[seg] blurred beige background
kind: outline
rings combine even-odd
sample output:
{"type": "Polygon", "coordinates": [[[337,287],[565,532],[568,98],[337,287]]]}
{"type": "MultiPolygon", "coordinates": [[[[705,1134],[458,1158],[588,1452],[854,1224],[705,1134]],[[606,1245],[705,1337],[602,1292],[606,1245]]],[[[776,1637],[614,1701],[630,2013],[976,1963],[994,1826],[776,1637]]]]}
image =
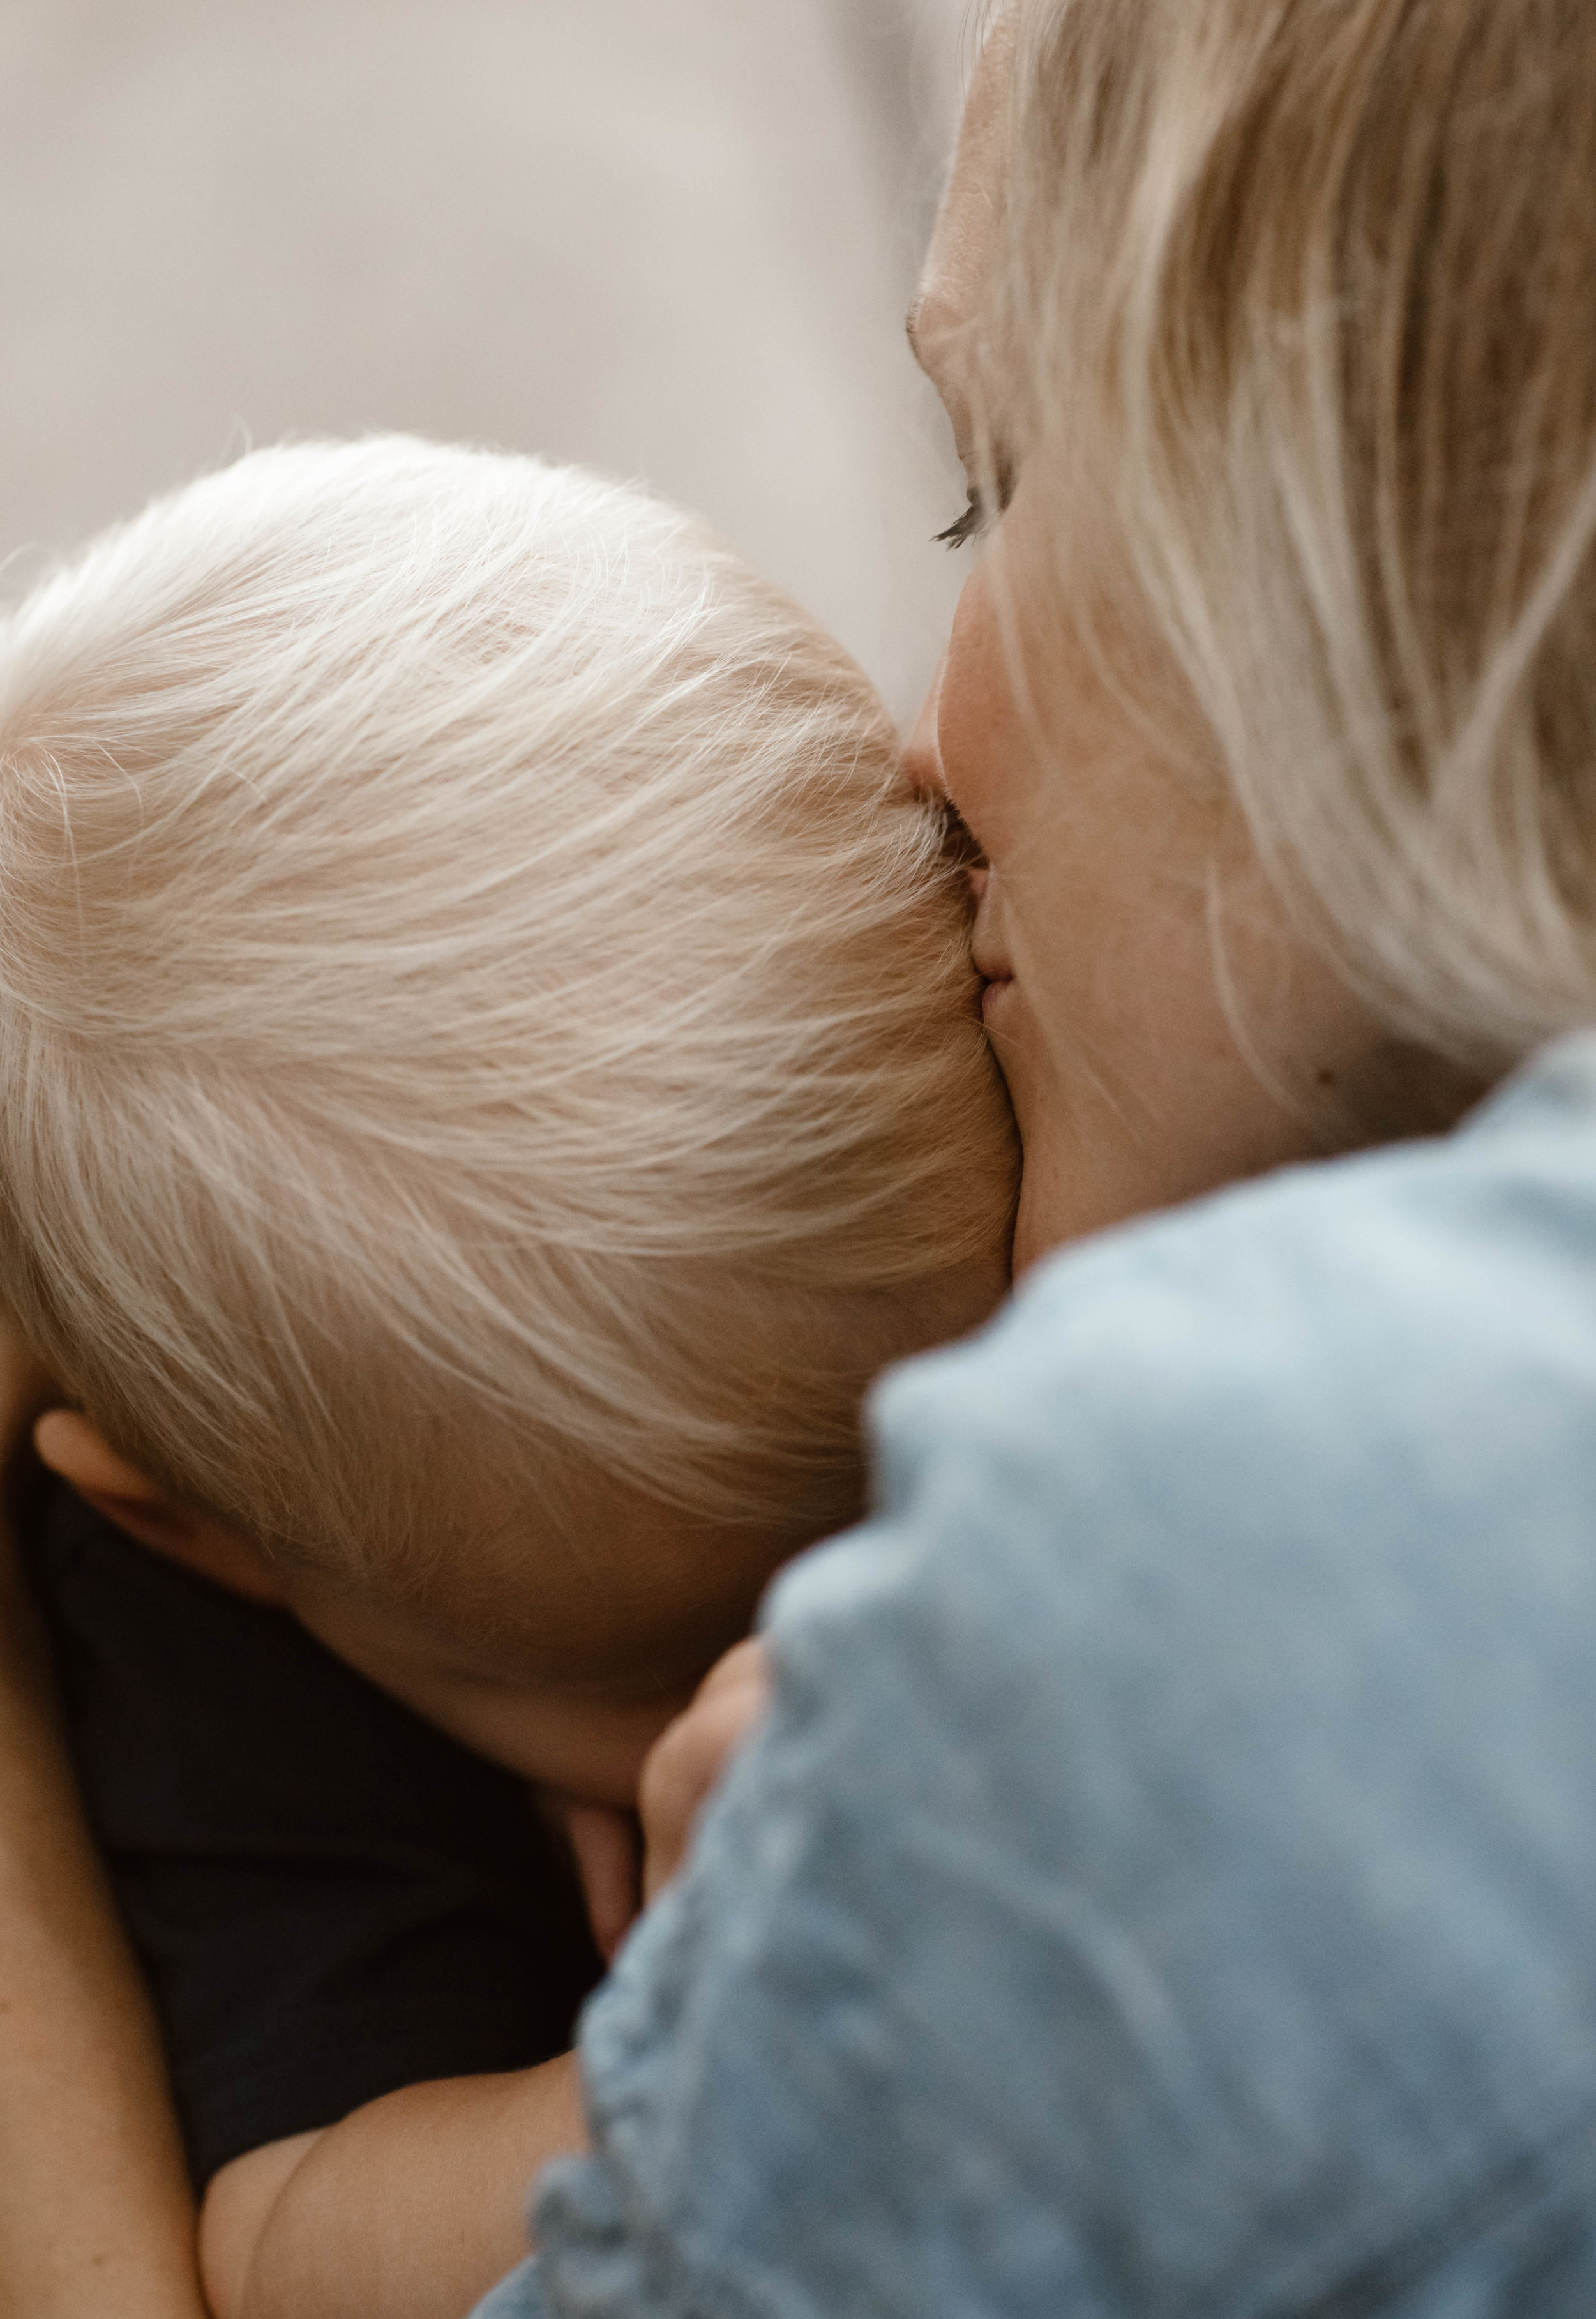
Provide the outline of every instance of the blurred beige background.
{"type": "Polygon", "coordinates": [[[968,0],[3,0],[0,10],[0,546],[11,595],[54,553],[193,471],[284,433],[399,427],[531,450],[639,478],[703,510],[743,552],[820,615],[865,663],[900,715],[913,707],[946,627],[958,567],[927,541],[963,503],[943,426],[904,347],[901,320],[951,137],[966,55],[968,0]]]}

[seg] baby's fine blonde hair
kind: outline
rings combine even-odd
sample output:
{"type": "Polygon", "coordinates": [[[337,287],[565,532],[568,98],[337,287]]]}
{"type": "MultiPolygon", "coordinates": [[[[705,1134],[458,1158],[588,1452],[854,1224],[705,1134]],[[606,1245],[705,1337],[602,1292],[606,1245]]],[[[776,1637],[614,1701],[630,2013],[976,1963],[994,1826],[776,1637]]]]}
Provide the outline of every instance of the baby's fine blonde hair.
{"type": "Polygon", "coordinates": [[[1120,634],[1156,642],[1197,712],[1264,858],[1316,939],[1400,1032],[1488,1070],[1596,1012],[1596,7],[1571,0],[1016,0],[1004,30],[1018,44],[1003,255],[978,328],[987,481],[1006,465],[1051,497],[1061,591],[1120,634]]]}
{"type": "Polygon", "coordinates": [[[115,1442],[184,1495],[285,1552],[356,1562],[531,1499],[556,1524],[573,1476],[605,1473],[693,1515],[812,1536],[852,1511],[859,1489],[858,1399],[875,1364],[931,1334],[963,1269],[996,1264],[1012,1197],[1011,1140],[970,999],[961,899],[933,816],[901,791],[894,735],[867,683],[837,647],[689,519],[636,492],[521,458],[387,438],[263,450],[155,505],[34,591],[0,627],[0,1288],[53,1369],[115,1442]]]}

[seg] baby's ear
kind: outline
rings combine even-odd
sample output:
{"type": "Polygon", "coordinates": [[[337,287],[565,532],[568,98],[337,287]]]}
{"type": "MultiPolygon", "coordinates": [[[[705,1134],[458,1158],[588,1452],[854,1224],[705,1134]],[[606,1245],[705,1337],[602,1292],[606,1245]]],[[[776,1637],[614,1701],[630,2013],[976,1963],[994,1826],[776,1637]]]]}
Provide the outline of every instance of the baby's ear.
{"type": "Polygon", "coordinates": [[[38,1457],[110,1522],[151,1550],[257,1602],[280,1605],[285,1598],[269,1563],[248,1540],[211,1518],[184,1505],[113,1449],[82,1412],[59,1407],[45,1412],[35,1424],[33,1438],[38,1457]]]}

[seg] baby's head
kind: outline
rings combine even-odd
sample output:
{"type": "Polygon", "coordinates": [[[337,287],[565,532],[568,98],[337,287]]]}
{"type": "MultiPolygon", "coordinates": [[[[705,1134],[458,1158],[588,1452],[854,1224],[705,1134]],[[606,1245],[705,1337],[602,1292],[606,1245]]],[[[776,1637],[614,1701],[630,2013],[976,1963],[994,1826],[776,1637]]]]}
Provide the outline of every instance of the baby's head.
{"type": "Polygon", "coordinates": [[[156,505],[32,593],[0,632],[0,1290],[104,1448],[98,1493],[140,1528],[134,1473],[166,1521],[227,1540],[346,1655],[529,1770],[592,1788],[619,1782],[497,1728],[483,1698],[574,1701],[565,1726],[643,1729],[740,1628],[771,1567],[860,1505],[860,1396],[881,1362],[969,1326],[999,1293],[1014,1170],[1006,1118],[972,1008],[960,892],[929,813],[902,792],[891,727],[842,652],[688,519],[635,492],[527,459],[383,438],[262,451],[156,505]]]}

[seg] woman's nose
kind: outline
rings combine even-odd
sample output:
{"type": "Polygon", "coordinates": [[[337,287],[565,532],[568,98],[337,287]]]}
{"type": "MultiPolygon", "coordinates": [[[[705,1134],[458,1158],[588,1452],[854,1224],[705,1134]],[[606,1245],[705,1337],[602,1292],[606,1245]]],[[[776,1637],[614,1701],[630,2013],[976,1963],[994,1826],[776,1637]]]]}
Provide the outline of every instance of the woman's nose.
{"type": "Polygon", "coordinates": [[[988,880],[988,868],[952,803],[942,762],[938,732],[940,698],[946,664],[946,655],[940,661],[924,699],[905,744],[903,763],[914,792],[947,809],[951,840],[962,860],[973,900],[978,905],[985,894],[988,880]]]}
{"type": "Polygon", "coordinates": [[[938,740],[938,708],[946,656],[938,664],[919,712],[907,735],[904,753],[904,766],[914,792],[943,805],[949,800],[938,740]]]}

